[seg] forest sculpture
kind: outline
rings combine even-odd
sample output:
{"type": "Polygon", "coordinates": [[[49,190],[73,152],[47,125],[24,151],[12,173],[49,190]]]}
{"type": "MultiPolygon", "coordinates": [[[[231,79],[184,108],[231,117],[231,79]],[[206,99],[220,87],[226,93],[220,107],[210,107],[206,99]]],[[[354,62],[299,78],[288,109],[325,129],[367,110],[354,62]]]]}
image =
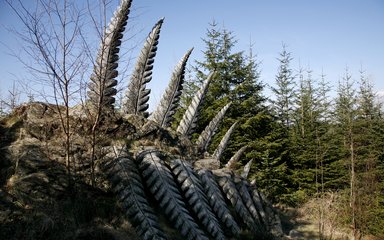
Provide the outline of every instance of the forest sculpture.
{"type": "MultiPolygon", "coordinates": [[[[175,235],[187,239],[239,239],[246,233],[254,239],[280,239],[283,235],[280,219],[271,205],[262,193],[258,191],[255,184],[247,181],[248,164],[241,177],[234,172],[234,167],[247,147],[241,148],[224,167],[220,167],[220,162],[231,135],[236,129],[236,123],[229,129],[212,155],[208,151],[208,147],[226,112],[232,105],[228,104],[215,116],[196,141],[192,140],[200,110],[206,93],[215,73],[211,73],[192,100],[175,131],[170,128],[182,94],[186,63],[192,51],[188,50],[176,67],[172,75],[171,80],[158,106],[151,115],[147,111],[150,90],[146,87],[151,78],[161,29],[164,19],[159,20],[150,33],[138,58],[123,101],[122,111],[115,110],[114,105],[117,85],[119,50],[130,10],[131,0],[122,0],[119,7],[112,18],[102,40],[88,87],[88,101],[82,109],[92,122],[93,130],[101,129],[98,135],[106,134],[108,139],[99,144],[105,149],[103,157],[97,160],[96,172],[110,182],[107,188],[116,196],[127,219],[141,239],[175,239],[175,235]],[[118,128],[125,130],[116,135],[123,135],[123,145],[112,139],[118,128]],[[118,125],[112,132],[110,125],[118,125]]],[[[73,119],[81,118],[85,114],[72,115],[73,119]]],[[[82,167],[93,165],[85,163],[82,167]]]]}
{"type": "MultiPolygon", "coordinates": [[[[143,150],[134,152],[129,156],[121,156],[107,163],[104,168],[112,185],[112,189],[119,198],[127,213],[128,217],[136,228],[139,235],[144,239],[166,239],[165,235],[158,224],[159,220],[148,202],[145,189],[151,194],[164,214],[181,234],[188,239],[226,239],[226,236],[237,236],[240,232],[240,228],[233,215],[244,220],[244,227],[259,236],[267,235],[274,230],[278,232],[278,220],[274,214],[268,216],[265,209],[270,207],[260,193],[246,181],[246,174],[240,177],[225,169],[205,170],[194,170],[193,165],[196,158],[185,159],[185,156],[203,156],[206,152],[211,139],[231,104],[227,104],[217,115],[200,135],[191,153],[174,156],[162,151],[154,146],[145,146],[143,150]],[[227,206],[224,197],[233,205],[227,206]],[[228,210],[233,208],[233,214],[228,210]]],[[[150,89],[146,89],[146,85],[152,78],[152,70],[163,19],[161,19],[150,32],[136,64],[128,89],[123,108],[124,114],[135,114],[147,117],[148,102],[150,89]]],[[[163,128],[168,127],[180,99],[186,62],[191,52],[192,48],[185,55],[177,66],[167,89],[158,107],[150,118],[163,128]]],[[[210,81],[214,74],[213,72],[205,82],[200,91],[196,94],[178,126],[177,131],[181,136],[189,139],[194,130],[199,110],[201,106],[210,81]]],[[[119,23],[127,19],[124,14],[128,12],[125,6],[130,5],[129,1],[122,1],[122,5],[112,18],[109,32],[123,33],[125,23],[119,23]]],[[[225,148],[226,143],[221,143],[213,156],[219,161],[222,152],[225,148]]],[[[111,52],[117,52],[119,44],[105,41],[109,46],[111,52]]],[[[112,82],[113,72],[105,74],[101,82],[112,82]]],[[[229,139],[233,126],[223,140],[229,139]]],[[[269,209],[269,215],[274,210],[269,209]]]]}

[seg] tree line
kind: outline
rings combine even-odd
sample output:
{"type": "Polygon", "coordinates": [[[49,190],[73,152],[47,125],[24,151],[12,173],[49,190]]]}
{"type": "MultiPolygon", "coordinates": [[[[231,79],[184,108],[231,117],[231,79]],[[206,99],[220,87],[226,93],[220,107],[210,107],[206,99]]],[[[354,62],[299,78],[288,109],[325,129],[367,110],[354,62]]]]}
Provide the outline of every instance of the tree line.
{"type": "Polygon", "coordinates": [[[382,114],[383,107],[365,71],[361,69],[358,76],[352,76],[350,70],[346,69],[334,90],[324,72],[317,78],[310,68],[299,67],[296,71],[292,65],[293,56],[284,44],[277,60],[279,64],[275,77],[273,86],[268,86],[261,81],[260,62],[253,53],[252,47],[247,51],[234,51],[237,41],[233,33],[211,22],[203,39],[205,45],[204,58],[196,61],[189,66],[190,74],[186,86],[188,93],[182,98],[185,106],[210,71],[216,73],[208,91],[202,114],[198,122],[198,127],[203,128],[222,107],[231,102],[231,106],[227,112],[227,117],[213,142],[213,146],[217,145],[224,134],[234,123],[238,123],[226,152],[223,164],[239,149],[246,146],[241,162],[237,166],[240,171],[245,164],[252,160],[251,171],[249,176],[268,197],[276,203],[298,206],[313,198],[321,198],[330,192],[339,194],[343,200],[340,211],[344,213],[339,220],[342,224],[350,226],[355,237],[364,234],[383,234],[384,216],[384,146],[384,122],[382,114]],[[271,100],[265,97],[264,92],[268,87],[272,92],[271,100]]]}

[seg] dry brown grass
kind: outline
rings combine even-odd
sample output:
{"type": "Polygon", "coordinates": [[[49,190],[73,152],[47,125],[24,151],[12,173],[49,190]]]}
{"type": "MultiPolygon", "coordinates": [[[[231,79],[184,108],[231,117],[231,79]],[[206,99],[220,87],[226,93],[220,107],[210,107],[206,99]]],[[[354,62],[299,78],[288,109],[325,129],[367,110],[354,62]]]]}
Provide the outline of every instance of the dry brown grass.
{"type": "MultiPolygon", "coordinates": [[[[326,192],[321,196],[315,197],[310,200],[298,208],[294,208],[279,206],[278,207],[281,213],[284,227],[284,232],[289,236],[290,230],[296,237],[288,237],[288,239],[310,239],[333,240],[339,240],[350,239],[351,231],[349,227],[349,211],[348,192],[326,192]]],[[[362,236],[361,239],[376,240],[381,239],[373,236],[362,236]]]]}

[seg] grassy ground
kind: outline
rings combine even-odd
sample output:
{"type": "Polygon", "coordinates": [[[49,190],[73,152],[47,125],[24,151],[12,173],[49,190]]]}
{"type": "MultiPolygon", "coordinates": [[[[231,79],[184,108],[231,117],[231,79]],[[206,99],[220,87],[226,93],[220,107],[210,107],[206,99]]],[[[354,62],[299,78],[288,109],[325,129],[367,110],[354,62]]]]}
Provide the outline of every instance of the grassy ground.
{"type": "Polygon", "coordinates": [[[316,222],[306,219],[302,215],[300,210],[295,208],[287,207],[281,207],[280,205],[279,209],[281,214],[281,219],[284,231],[286,235],[292,237],[288,239],[319,239],[319,235],[318,226],[316,222]]]}
{"type": "Polygon", "coordinates": [[[280,211],[283,228],[286,235],[292,237],[288,239],[309,239],[307,240],[315,239],[340,240],[349,239],[349,230],[345,228],[341,222],[341,217],[335,209],[337,205],[335,202],[335,197],[331,195],[331,198],[316,199],[315,198],[297,208],[282,206],[277,207],[280,211]],[[322,226],[322,231],[320,231],[320,226],[322,226]],[[320,233],[320,232],[322,232],[322,237],[320,233]]]}

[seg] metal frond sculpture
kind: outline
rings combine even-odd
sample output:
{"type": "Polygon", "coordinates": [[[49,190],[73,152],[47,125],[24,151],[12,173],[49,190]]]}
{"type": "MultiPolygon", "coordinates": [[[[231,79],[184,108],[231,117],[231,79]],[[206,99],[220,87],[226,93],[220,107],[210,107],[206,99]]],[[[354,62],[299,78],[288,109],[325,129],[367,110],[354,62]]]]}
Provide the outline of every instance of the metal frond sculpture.
{"type": "Polygon", "coordinates": [[[230,137],[234,131],[237,125],[237,122],[235,122],[227,131],[225,135],[223,137],[213,154],[213,157],[218,160],[220,160],[222,155],[224,152],[227,146],[230,139],[230,137]]]}
{"type": "MultiPolygon", "coordinates": [[[[132,154],[116,158],[107,163],[105,168],[112,186],[112,191],[117,195],[126,211],[129,220],[143,239],[164,239],[166,234],[158,223],[157,214],[163,214],[184,239],[225,239],[239,236],[241,229],[249,231],[256,236],[270,236],[270,230],[276,218],[270,217],[271,205],[266,204],[259,192],[247,182],[245,178],[237,176],[231,171],[227,169],[217,169],[213,171],[202,169],[195,169],[191,164],[197,160],[207,149],[211,140],[219,126],[231,104],[228,104],[221,109],[201,134],[196,143],[192,143],[189,139],[194,131],[201,107],[214,73],[211,73],[193,98],[191,103],[186,110],[176,130],[179,137],[184,136],[187,142],[179,141],[177,137],[173,139],[169,139],[172,134],[167,134],[173,115],[178,107],[183,84],[186,63],[192,51],[191,48],[183,57],[173,72],[171,80],[158,106],[150,117],[151,121],[142,120],[134,126],[140,134],[133,138],[126,137],[130,140],[134,139],[141,143],[141,138],[146,138],[146,145],[126,151],[132,154]],[[170,146],[165,146],[173,143],[178,155],[168,153],[170,146]],[[161,208],[160,213],[156,212],[154,208],[161,208]],[[192,156],[192,159],[185,159],[186,156],[192,156]],[[148,145],[148,141],[152,141],[153,145],[148,145]],[[189,147],[194,144],[194,148],[189,147]],[[167,142],[163,141],[168,138],[167,142]]],[[[152,30],[147,39],[138,59],[128,87],[122,113],[147,117],[148,102],[150,90],[146,89],[146,85],[152,78],[152,70],[162,23],[162,18],[152,30]]],[[[211,157],[219,161],[237,124],[233,123],[211,157]]],[[[238,161],[246,147],[242,147],[227,166],[233,169],[233,163],[238,161]]]]}
{"type": "Polygon", "coordinates": [[[123,0],[111,20],[108,28],[104,35],[102,42],[101,42],[93,72],[90,78],[90,81],[88,85],[88,97],[92,107],[91,112],[101,113],[107,110],[113,110],[113,105],[115,101],[114,97],[117,92],[116,87],[118,81],[114,79],[119,75],[117,70],[119,57],[118,55],[124,30],[128,20],[128,15],[130,11],[131,0],[123,0]]]}
{"type": "Polygon", "coordinates": [[[178,126],[177,131],[179,134],[187,136],[188,138],[191,137],[191,136],[195,129],[199,114],[199,110],[201,107],[204,100],[205,95],[208,89],[208,87],[211,81],[214,76],[214,73],[211,73],[200,89],[193,98],[191,103],[184,114],[182,119],[178,126]]]}
{"type": "MultiPolygon", "coordinates": [[[[120,239],[120,233],[137,234],[129,239],[160,240],[167,239],[206,240],[243,239],[245,235],[249,239],[280,239],[283,235],[281,223],[278,215],[271,204],[255,185],[248,182],[249,164],[243,176],[238,176],[233,171],[246,147],[241,148],[225,167],[221,168],[222,156],[238,123],[231,125],[212,156],[205,154],[214,135],[230,106],[224,106],[204,129],[196,143],[190,140],[195,128],[204,99],[215,73],[210,74],[192,100],[178,126],[176,131],[168,127],[179,104],[186,64],[192,49],[187,52],[176,67],[168,87],[158,107],[148,120],[148,102],[150,90],[146,86],[152,78],[152,71],[163,20],[158,21],[149,34],[137,60],[123,103],[122,112],[114,111],[117,78],[118,55],[132,0],[122,0],[103,37],[89,83],[87,109],[97,119],[83,118],[77,108],[71,109],[68,123],[73,124],[71,134],[71,164],[65,167],[66,154],[61,150],[63,131],[59,130],[55,121],[61,113],[59,108],[42,103],[33,103],[19,108],[12,114],[19,114],[17,121],[12,120],[11,129],[1,125],[1,133],[6,133],[6,143],[2,148],[7,151],[3,158],[10,161],[5,172],[6,177],[1,176],[2,184],[7,185],[15,194],[1,194],[0,203],[3,199],[18,219],[24,213],[35,218],[36,213],[43,224],[34,224],[31,232],[43,227],[45,231],[37,236],[51,236],[61,230],[61,225],[53,226],[53,219],[63,218],[68,224],[72,235],[63,237],[67,239],[120,239]],[[88,205],[87,215],[69,215],[66,207],[58,208],[56,204],[73,204],[75,197],[86,201],[93,200],[94,194],[110,208],[117,210],[99,221],[99,216],[94,209],[100,205],[88,205]],[[90,230],[78,225],[88,225],[96,230],[84,238],[80,230],[90,230]],[[122,230],[115,238],[114,229],[98,228],[109,224],[122,230]],[[36,203],[37,210],[25,212],[30,201],[36,203]],[[76,216],[92,219],[84,224],[78,224],[76,216]],[[36,121],[36,116],[48,116],[47,121],[36,121]],[[17,191],[23,180],[28,180],[28,184],[17,191]],[[52,218],[44,215],[50,211],[55,213],[52,218]],[[23,138],[14,136],[19,130],[23,138]],[[48,235],[48,227],[55,230],[48,235]],[[22,205],[18,206],[18,200],[25,201],[22,205]],[[17,146],[8,145],[8,141],[12,144],[17,141],[17,146]],[[55,211],[63,211],[61,216],[55,211]],[[48,209],[40,212],[43,206],[48,209]]],[[[8,228],[16,218],[10,218],[5,233],[17,228],[8,228]]],[[[27,235],[22,234],[10,239],[20,239],[27,235]]],[[[27,218],[20,221],[24,224],[31,221],[27,218]]]]}
{"type": "Polygon", "coordinates": [[[196,143],[197,146],[200,152],[204,152],[207,151],[208,146],[212,138],[215,134],[217,129],[218,129],[219,125],[224,117],[226,112],[230,106],[232,104],[230,103],[229,103],[220,110],[217,114],[211,121],[209,124],[200,135],[196,143]]]}
{"type": "Polygon", "coordinates": [[[146,111],[149,107],[147,103],[149,99],[150,90],[146,88],[146,84],[152,80],[152,72],[154,60],[157,51],[157,47],[159,40],[161,27],[163,23],[164,19],[160,19],[153,28],[149,34],[139,56],[127,90],[126,97],[123,107],[124,113],[129,114],[143,115],[144,117],[148,117],[148,113],[146,111]]]}
{"type": "Polygon", "coordinates": [[[173,116],[179,104],[180,98],[182,93],[184,78],[185,69],[187,61],[193,49],[193,48],[186,53],[175,68],[168,86],[160,101],[160,103],[152,114],[150,118],[160,124],[160,126],[165,128],[170,126],[172,119],[173,121],[173,116]]]}
{"type": "MultiPolygon", "coordinates": [[[[96,168],[98,179],[92,189],[98,188],[113,194],[124,213],[123,217],[131,223],[140,239],[173,239],[208,240],[239,239],[244,233],[252,235],[252,239],[278,238],[283,235],[280,220],[272,206],[254,184],[250,184],[246,178],[249,168],[243,177],[236,175],[232,170],[246,148],[241,148],[224,168],[220,168],[220,163],[209,167],[195,164],[212,160],[216,163],[220,161],[237,123],[231,126],[212,155],[201,160],[201,155],[206,151],[230,104],[223,107],[200,135],[195,144],[190,139],[195,127],[203,101],[215,73],[211,73],[195,95],[175,131],[168,128],[179,103],[184,77],[186,63],[193,49],[187,52],[176,67],[168,87],[158,107],[148,121],[147,109],[150,90],[145,87],[152,78],[152,71],[163,19],[157,23],[149,34],[135,66],[124,101],[122,114],[117,112],[111,118],[108,113],[113,110],[117,72],[119,50],[131,4],[131,0],[123,0],[112,18],[99,50],[96,63],[88,85],[88,97],[93,110],[102,115],[104,120],[93,126],[102,128],[103,141],[97,142],[99,153],[97,161],[101,168],[96,168]]],[[[74,166],[72,171],[85,171],[75,177],[83,181],[83,186],[89,183],[89,170],[84,170],[90,162],[86,162],[81,170],[74,166]]],[[[73,134],[85,143],[90,134],[88,128],[82,125],[73,134]]],[[[78,144],[77,149],[83,149],[88,161],[88,146],[78,144]]],[[[72,117],[76,123],[83,123],[75,113],[72,117]]],[[[44,144],[54,144],[55,141],[45,141],[44,144]]]]}

